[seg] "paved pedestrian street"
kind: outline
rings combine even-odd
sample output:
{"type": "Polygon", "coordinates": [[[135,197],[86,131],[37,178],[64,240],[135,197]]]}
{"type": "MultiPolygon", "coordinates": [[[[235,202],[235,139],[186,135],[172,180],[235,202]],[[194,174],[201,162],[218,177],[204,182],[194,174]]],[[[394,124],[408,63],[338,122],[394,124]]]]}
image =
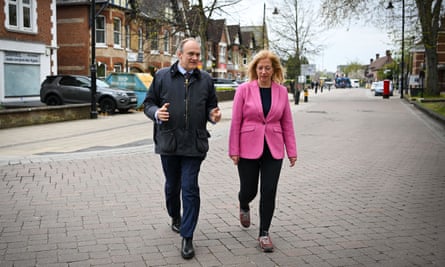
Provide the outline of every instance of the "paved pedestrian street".
{"type": "Polygon", "coordinates": [[[0,266],[317,266],[445,266],[445,127],[428,117],[397,95],[384,100],[365,89],[332,89],[316,94],[310,90],[308,101],[295,106],[290,98],[295,124],[299,159],[293,169],[285,159],[282,169],[275,212],[270,231],[276,252],[264,254],[258,247],[258,196],[252,204],[252,225],[247,229],[240,227],[237,196],[239,184],[236,168],[227,155],[231,101],[221,103],[223,119],[218,125],[208,125],[211,133],[210,150],[200,172],[201,212],[194,238],[196,257],[185,261],[180,254],[181,238],[170,229],[170,221],[164,204],[163,185],[164,179],[158,155],[154,154],[151,138],[151,123],[142,113],[122,114],[98,119],[90,129],[90,120],[0,130],[0,266]],[[66,146],[77,143],[87,145],[74,152],[66,146]],[[112,145],[103,150],[103,140],[112,145]],[[63,132],[70,127],[70,133],[63,132]],[[83,135],[80,130],[89,131],[83,135]]]}

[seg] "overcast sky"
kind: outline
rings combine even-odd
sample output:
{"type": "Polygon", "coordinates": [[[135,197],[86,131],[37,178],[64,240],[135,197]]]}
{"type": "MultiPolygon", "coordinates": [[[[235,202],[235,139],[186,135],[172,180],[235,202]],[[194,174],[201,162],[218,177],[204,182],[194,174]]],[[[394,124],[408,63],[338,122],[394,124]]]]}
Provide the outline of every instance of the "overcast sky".
{"type": "MultiPolygon", "coordinates": [[[[345,65],[352,62],[356,62],[362,64],[369,64],[371,58],[375,58],[377,53],[384,56],[386,50],[394,50],[394,46],[388,37],[385,29],[378,29],[370,25],[364,26],[363,23],[357,22],[354,26],[338,28],[323,32],[323,40],[325,49],[317,56],[309,57],[310,64],[317,64],[317,70],[336,71],[337,65],[345,65]]],[[[274,29],[272,14],[274,7],[274,3],[279,8],[279,0],[267,0],[263,1],[253,0],[243,0],[240,4],[230,8],[230,16],[224,15],[228,25],[239,24],[242,26],[257,25],[262,25],[263,17],[264,3],[266,3],[266,21],[270,32],[278,29],[274,29]]],[[[314,4],[319,1],[303,1],[304,4],[312,4],[315,10],[319,8],[314,4]]],[[[313,19],[320,19],[318,16],[313,19]]]]}

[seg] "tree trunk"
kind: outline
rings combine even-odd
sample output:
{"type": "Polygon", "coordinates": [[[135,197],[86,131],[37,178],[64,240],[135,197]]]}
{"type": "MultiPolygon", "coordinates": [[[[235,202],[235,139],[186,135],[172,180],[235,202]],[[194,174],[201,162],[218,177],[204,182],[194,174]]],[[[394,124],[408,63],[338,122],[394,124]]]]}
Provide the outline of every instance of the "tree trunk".
{"type": "Polygon", "coordinates": [[[438,60],[436,47],[432,48],[434,49],[428,48],[425,49],[426,63],[426,74],[425,91],[427,95],[435,96],[439,96],[440,92],[438,80],[438,70],[437,68],[438,64],[438,60]]]}
{"type": "Polygon", "coordinates": [[[437,67],[438,65],[437,46],[439,26],[440,16],[440,12],[442,0],[437,0],[433,7],[433,1],[416,0],[416,5],[418,9],[419,17],[422,30],[422,38],[423,44],[425,48],[426,74],[426,81],[425,90],[428,95],[435,96],[439,96],[440,92],[438,78],[438,71],[437,67]]]}

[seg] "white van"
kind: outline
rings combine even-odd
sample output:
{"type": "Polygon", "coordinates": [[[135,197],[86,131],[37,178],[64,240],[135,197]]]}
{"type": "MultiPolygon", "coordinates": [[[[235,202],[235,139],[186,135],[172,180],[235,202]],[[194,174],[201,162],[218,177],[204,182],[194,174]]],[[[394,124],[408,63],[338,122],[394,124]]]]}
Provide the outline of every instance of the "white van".
{"type": "Polygon", "coordinates": [[[360,87],[359,80],[360,79],[350,79],[351,83],[351,87],[354,88],[358,88],[360,87]]]}

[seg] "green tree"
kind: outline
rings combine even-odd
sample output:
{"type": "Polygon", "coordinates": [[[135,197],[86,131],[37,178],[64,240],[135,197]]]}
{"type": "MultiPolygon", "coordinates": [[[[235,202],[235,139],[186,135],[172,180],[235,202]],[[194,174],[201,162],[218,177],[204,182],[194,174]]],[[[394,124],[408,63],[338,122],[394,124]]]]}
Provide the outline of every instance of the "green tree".
{"type": "MultiPolygon", "coordinates": [[[[437,63],[438,63],[437,48],[438,35],[440,19],[444,16],[445,10],[443,6],[443,0],[394,0],[393,3],[400,7],[399,11],[402,13],[400,2],[406,3],[405,7],[413,11],[413,16],[408,17],[409,21],[418,21],[418,23],[405,23],[404,25],[409,27],[412,26],[420,25],[421,39],[425,49],[426,63],[426,93],[433,95],[439,95],[440,91],[439,85],[437,63]]],[[[322,14],[327,24],[337,26],[359,18],[363,18],[369,20],[373,18],[381,16],[385,9],[385,5],[390,1],[382,0],[322,0],[322,14]]],[[[401,21],[396,19],[392,22],[391,28],[396,29],[401,28],[401,21]]],[[[382,22],[378,20],[380,24],[382,27],[382,22]]],[[[408,14],[412,12],[402,12],[408,14]]]]}
{"type": "Polygon", "coordinates": [[[299,56],[295,54],[293,55],[289,55],[287,61],[283,62],[286,67],[286,75],[288,79],[295,79],[301,74],[301,70],[300,68],[302,64],[308,64],[308,59],[303,56],[299,56]]]}
{"type": "Polygon", "coordinates": [[[363,70],[364,68],[365,67],[361,64],[357,62],[352,62],[348,64],[343,68],[343,71],[347,77],[350,77],[352,73],[357,73],[363,70]]]}

